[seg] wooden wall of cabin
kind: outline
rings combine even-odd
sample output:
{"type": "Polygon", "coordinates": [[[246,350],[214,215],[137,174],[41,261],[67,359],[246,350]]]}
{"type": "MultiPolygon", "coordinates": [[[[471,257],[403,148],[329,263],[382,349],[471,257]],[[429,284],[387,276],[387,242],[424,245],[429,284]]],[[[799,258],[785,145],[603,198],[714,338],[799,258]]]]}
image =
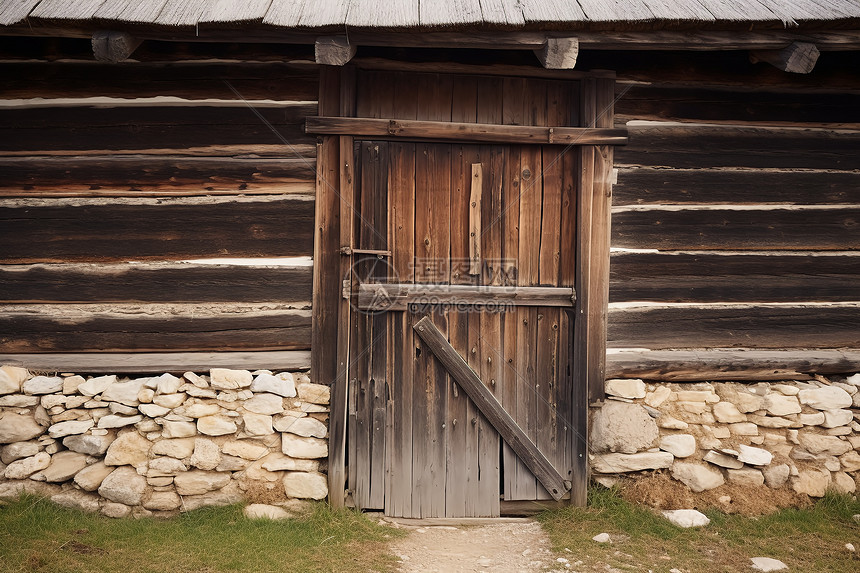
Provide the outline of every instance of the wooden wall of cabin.
{"type": "MultiPolygon", "coordinates": [[[[264,50],[227,45],[182,45],[146,42],[135,55],[135,61],[115,65],[96,63],[87,40],[6,39],[0,42],[0,278],[0,353],[150,352],[279,351],[257,361],[274,367],[309,366],[311,292],[316,141],[302,132],[304,117],[317,114],[318,74],[311,48],[270,47],[264,50]],[[225,264],[188,263],[200,259],[242,259],[225,264]]],[[[146,368],[124,357],[112,368],[146,368]]]]}

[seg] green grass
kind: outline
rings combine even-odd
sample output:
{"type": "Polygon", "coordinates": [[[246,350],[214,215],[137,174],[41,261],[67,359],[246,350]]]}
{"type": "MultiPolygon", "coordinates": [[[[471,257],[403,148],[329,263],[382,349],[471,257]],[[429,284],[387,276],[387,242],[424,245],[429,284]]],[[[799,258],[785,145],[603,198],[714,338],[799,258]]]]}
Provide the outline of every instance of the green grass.
{"type": "Polygon", "coordinates": [[[248,520],[243,517],[241,506],[201,509],[170,519],[112,519],[62,508],[45,499],[27,496],[0,508],[0,572],[132,573],[156,571],[208,573],[235,572],[310,572],[393,571],[394,558],[387,551],[387,542],[399,532],[379,525],[354,510],[333,511],[323,503],[315,504],[309,515],[284,521],[248,520]]]}
{"type": "Polygon", "coordinates": [[[672,567],[687,572],[751,572],[751,557],[771,557],[783,561],[794,571],[849,573],[860,571],[860,558],[845,548],[845,543],[852,543],[860,551],[860,526],[851,516],[860,513],[860,502],[850,496],[828,495],[810,509],[800,510],[790,509],[759,517],[729,515],[716,511],[706,512],[712,523],[704,528],[685,529],[674,526],[653,510],[624,501],[614,490],[595,488],[589,491],[589,506],[585,508],[567,508],[544,513],[539,518],[551,539],[554,549],[574,563],[574,570],[607,570],[607,566],[623,571],[639,571],[668,572],[672,567]],[[613,543],[599,545],[591,537],[603,532],[609,533],[613,543]]]}

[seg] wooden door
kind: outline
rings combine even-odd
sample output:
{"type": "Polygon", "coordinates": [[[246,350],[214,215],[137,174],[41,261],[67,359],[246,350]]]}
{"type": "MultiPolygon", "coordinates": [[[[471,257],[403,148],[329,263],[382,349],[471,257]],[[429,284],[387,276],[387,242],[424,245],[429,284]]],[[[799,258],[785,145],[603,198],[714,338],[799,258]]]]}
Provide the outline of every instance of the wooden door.
{"type": "Polygon", "coordinates": [[[352,278],[353,301],[348,438],[349,488],[358,507],[384,509],[387,515],[417,517],[500,515],[500,500],[560,499],[570,486],[557,484],[571,481],[576,441],[573,423],[571,351],[575,203],[575,156],[549,146],[440,144],[361,141],[356,144],[356,212],[352,278]],[[558,474],[551,494],[507,443],[413,327],[426,316],[558,474]]]}

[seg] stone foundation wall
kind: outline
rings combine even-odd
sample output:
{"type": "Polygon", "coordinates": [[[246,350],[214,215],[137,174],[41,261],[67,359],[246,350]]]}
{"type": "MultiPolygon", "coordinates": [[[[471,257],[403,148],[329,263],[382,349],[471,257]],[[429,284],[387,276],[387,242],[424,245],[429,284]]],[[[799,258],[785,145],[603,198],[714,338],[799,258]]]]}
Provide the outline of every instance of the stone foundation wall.
{"type": "Polygon", "coordinates": [[[247,500],[271,502],[292,499],[321,499],[327,496],[326,460],[329,387],[310,383],[305,373],[212,369],[206,376],[190,373],[130,379],[111,375],[86,378],[78,375],[41,376],[13,366],[0,367],[0,498],[24,490],[51,496],[55,502],[116,517],[180,511],[247,500]]]}
{"type": "Polygon", "coordinates": [[[819,378],[811,382],[795,382],[746,384],[727,382],[688,384],[646,383],[641,380],[610,380],[605,384],[609,400],[591,416],[591,466],[593,478],[609,486],[617,475],[635,476],[644,470],[663,470],[695,492],[712,489],[727,483],[742,486],[766,486],[770,488],[790,488],[798,493],[820,498],[829,489],[849,493],[854,492],[860,479],[860,373],[849,377],[819,378]]]}

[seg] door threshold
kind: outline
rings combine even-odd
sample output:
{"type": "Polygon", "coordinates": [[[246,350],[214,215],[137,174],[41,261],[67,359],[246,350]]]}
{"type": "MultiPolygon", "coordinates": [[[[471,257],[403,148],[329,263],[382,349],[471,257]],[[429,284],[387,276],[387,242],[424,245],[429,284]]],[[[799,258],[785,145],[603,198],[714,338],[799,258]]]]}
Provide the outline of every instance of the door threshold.
{"type": "Polygon", "coordinates": [[[380,519],[393,524],[412,527],[457,527],[490,525],[508,523],[518,523],[531,522],[532,520],[526,517],[466,517],[412,518],[405,518],[384,516],[381,514],[367,514],[375,517],[378,515],[380,519]]]}

